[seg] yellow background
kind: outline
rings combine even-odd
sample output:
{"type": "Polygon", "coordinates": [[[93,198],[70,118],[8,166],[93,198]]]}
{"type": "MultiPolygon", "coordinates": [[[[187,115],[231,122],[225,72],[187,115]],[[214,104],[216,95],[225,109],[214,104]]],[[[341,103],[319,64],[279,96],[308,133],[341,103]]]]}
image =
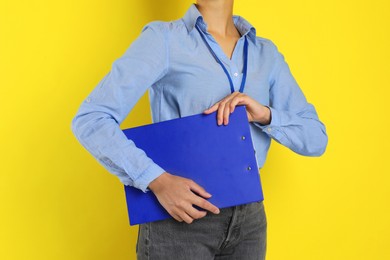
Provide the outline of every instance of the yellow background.
{"type": "MultiPolygon", "coordinates": [[[[187,0],[98,1],[0,0],[0,109],[1,113],[0,134],[0,259],[134,259],[137,227],[129,227],[122,185],[117,178],[106,171],[95,160],[76,140],[70,129],[70,122],[82,101],[110,69],[113,61],[122,55],[131,42],[138,36],[143,25],[152,20],[173,20],[181,17],[192,2],[187,0]]],[[[325,154],[318,158],[302,157],[275,142],[272,143],[267,162],[261,174],[265,195],[265,203],[269,226],[268,247],[268,259],[390,259],[390,226],[389,147],[388,128],[390,37],[389,0],[268,1],[236,0],[235,13],[247,18],[256,28],[259,35],[273,40],[284,55],[308,100],[315,105],[321,120],[326,124],[330,142],[325,154]]],[[[151,122],[146,94],[121,126],[130,127],[151,122]]]]}

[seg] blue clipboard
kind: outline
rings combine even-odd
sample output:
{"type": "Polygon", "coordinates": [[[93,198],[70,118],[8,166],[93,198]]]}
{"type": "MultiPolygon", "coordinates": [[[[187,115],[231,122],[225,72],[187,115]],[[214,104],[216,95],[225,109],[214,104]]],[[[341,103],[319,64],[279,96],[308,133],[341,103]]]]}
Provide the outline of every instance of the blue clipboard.
{"type": "MultiPolygon", "coordinates": [[[[258,168],[245,106],[237,106],[235,110],[230,116],[228,125],[217,125],[216,112],[209,114],[199,114],[122,130],[124,134],[135,143],[137,147],[143,149],[152,160],[169,173],[191,179],[201,186],[213,196],[208,201],[221,208],[240,205],[263,200],[263,195],[258,168]]],[[[145,193],[138,189],[131,186],[124,186],[130,225],[134,225],[161,220],[171,217],[161,205],[152,191],[145,193]]]]}

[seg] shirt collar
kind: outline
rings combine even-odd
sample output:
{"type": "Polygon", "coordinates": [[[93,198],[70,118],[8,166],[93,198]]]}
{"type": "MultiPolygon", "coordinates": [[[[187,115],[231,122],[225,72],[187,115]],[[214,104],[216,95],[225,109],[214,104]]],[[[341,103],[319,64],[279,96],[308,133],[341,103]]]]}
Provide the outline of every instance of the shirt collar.
{"type": "MultiPolygon", "coordinates": [[[[207,25],[204,21],[202,15],[197,8],[195,4],[192,4],[182,19],[183,19],[184,22],[188,31],[189,32],[190,32],[194,29],[196,24],[204,31],[208,30],[207,29],[207,25]]],[[[236,27],[242,36],[247,35],[256,45],[256,29],[246,20],[242,17],[241,16],[233,15],[233,20],[235,24],[236,27]]]]}

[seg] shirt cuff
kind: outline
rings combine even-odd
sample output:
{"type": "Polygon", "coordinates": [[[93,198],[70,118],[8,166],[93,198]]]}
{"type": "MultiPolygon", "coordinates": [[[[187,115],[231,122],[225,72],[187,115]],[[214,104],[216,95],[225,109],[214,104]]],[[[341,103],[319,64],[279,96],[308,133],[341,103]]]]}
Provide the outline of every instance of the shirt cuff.
{"type": "Polygon", "coordinates": [[[158,177],[163,173],[166,172],[166,171],[156,164],[154,163],[153,163],[135,180],[134,181],[134,187],[139,189],[146,193],[146,192],[150,191],[148,188],[148,187],[150,183],[151,182],[158,177]]]}

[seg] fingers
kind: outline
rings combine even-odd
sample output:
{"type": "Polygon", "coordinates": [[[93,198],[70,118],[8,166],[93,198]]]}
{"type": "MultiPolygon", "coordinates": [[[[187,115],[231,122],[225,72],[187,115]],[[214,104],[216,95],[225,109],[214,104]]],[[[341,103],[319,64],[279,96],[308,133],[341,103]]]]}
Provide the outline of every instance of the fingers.
{"type": "Polygon", "coordinates": [[[152,190],[160,203],[174,219],[180,222],[192,223],[194,219],[198,219],[206,216],[207,212],[205,211],[196,209],[193,205],[196,205],[204,209],[217,214],[219,213],[219,209],[207,201],[205,198],[209,198],[212,196],[203,188],[192,180],[181,177],[168,174],[153,186],[152,190]]]}
{"type": "MultiPolygon", "coordinates": [[[[206,200],[202,198],[203,197],[206,198],[210,198],[211,196],[212,195],[205,191],[205,189],[193,181],[190,181],[190,189],[195,192],[199,194],[201,197],[195,195],[194,199],[192,202],[192,204],[196,205],[215,214],[219,214],[219,208],[212,204],[206,200]]],[[[192,207],[192,209],[196,210],[197,212],[201,212],[197,210],[192,207]]]]}
{"type": "Polygon", "coordinates": [[[218,108],[218,106],[220,102],[218,102],[211,107],[203,112],[203,113],[208,114],[215,112],[218,108]]]}
{"type": "Polygon", "coordinates": [[[217,117],[217,121],[218,125],[225,124],[223,125],[227,125],[229,121],[230,111],[230,106],[231,102],[241,94],[240,92],[234,92],[219,103],[217,117]]]}
{"type": "Polygon", "coordinates": [[[239,92],[233,92],[233,93],[227,96],[223,99],[214,104],[213,106],[203,112],[206,114],[209,114],[214,112],[218,110],[221,104],[226,103],[228,100],[237,95],[241,93],[239,92]]]}
{"type": "Polygon", "coordinates": [[[233,99],[232,100],[230,103],[229,107],[230,109],[230,113],[233,113],[235,109],[235,107],[239,104],[243,104],[245,101],[244,97],[240,95],[240,96],[237,97],[233,99]]]}
{"type": "Polygon", "coordinates": [[[192,180],[189,182],[189,186],[191,190],[195,192],[201,196],[205,198],[210,198],[212,195],[205,191],[205,189],[193,181],[192,180]]]}
{"type": "MultiPolygon", "coordinates": [[[[180,222],[185,222],[189,224],[193,222],[195,219],[199,219],[205,217],[207,214],[207,212],[202,210],[198,210],[194,208],[192,203],[186,202],[183,201],[180,205],[176,205],[178,206],[172,211],[168,212],[174,219],[180,222]]],[[[198,203],[198,204],[206,206],[206,204],[198,203]]],[[[200,198],[194,194],[192,195],[195,197],[200,198]]],[[[193,200],[198,200],[195,198],[193,198],[193,200]]]]}
{"type": "MultiPolygon", "coordinates": [[[[181,201],[176,207],[173,212],[170,213],[175,219],[182,222],[183,221],[189,224],[193,222],[195,219],[199,219],[205,217],[209,211],[215,214],[219,214],[220,212],[219,208],[209,202],[196,194],[191,192],[189,197],[185,200],[181,201]],[[194,208],[193,205],[195,205],[205,210],[205,211],[194,208]]],[[[195,192],[204,197],[211,197],[211,194],[207,193],[203,188],[191,180],[189,181],[190,189],[195,192]]]]}
{"type": "Polygon", "coordinates": [[[219,214],[220,212],[219,208],[214,205],[208,201],[200,197],[197,197],[195,201],[192,203],[195,205],[202,208],[215,214],[219,214]]]}
{"type": "MultiPolygon", "coordinates": [[[[206,200],[203,198],[209,198],[213,195],[210,194],[202,187],[195,182],[191,180],[190,180],[189,184],[190,190],[195,192],[200,195],[199,196],[195,194],[194,193],[191,199],[191,204],[198,206],[215,214],[219,214],[220,211],[219,211],[218,207],[217,207],[206,200]]],[[[203,212],[196,209],[191,206],[192,207],[186,207],[186,212],[195,218],[202,217],[203,213],[203,212]]]]}
{"type": "Polygon", "coordinates": [[[177,214],[171,214],[172,217],[174,217],[174,219],[180,222],[186,222],[187,224],[191,224],[194,220],[202,218],[206,216],[207,212],[205,211],[201,211],[197,210],[191,206],[187,209],[188,210],[178,212],[177,214]]]}
{"type": "Polygon", "coordinates": [[[194,198],[192,199],[194,203],[185,203],[181,204],[181,206],[177,208],[177,212],[171,214],[176,220],[180,221],[180,220],[184,221],[189,224],[193,222],[194,220],[202,218],[206,216],[207,215],[207,211],[199,210],[193,207],[193,205],[194,205],[198,206],[215,214],[219,214],[220,210],[215,206],[206,200],[194,194],[193,193],[194,198]]]}
{"type": "Polygon", "coordinates": [[[209,114],[214,112],[218,110],[217,115],[217,124],[220,125],[222,124],[227,125],[229,122],[229,118],[230,114],[234,112],[236,106],[240,104],[247,104],[246,95],[236,91],[231,94],[215,104],[211,107],[203,112],[206,114],[209,114]]]}
{"type": "Polygon", "coordinates": [[[207,213],[206,211],[203,211],[195,209],[191,204],[190,206],[187,207],[189,208],[186,208],[185,212],[188,216],[194,220],[195,219],[199,219],[205,217],[207,213]]]}
{"type": "Polygon", "coordinates": [[[229,117],[231,113],[230,104],[225,104],[225,106],[222,112],[222,116],[223,116],[222,120],[220,121],[222,125],[222,121],[226,126],[229,122],[229,117]]]}
{"type": "Polygon", "coordinates": [[[187,223],[190,224],[192,223],[194,219],[187,214],[187,213],[183,211],[183,212],[180,213],[180,218],[187,223]]]}
{"type": "Polygon", "coordinates": [[[176,214],[171,212],[170,214],[175,220],[179,222],[183,222],[183,220],[180,216],[176,214]]]}
{"type": "Polygon", "coordinates": [[[218,108],[217,117],[217,124],[220,125],[223,123],[224,119],[224,114],[225,106],[227,101],[224,101],[220,103],[218,108]]]}

